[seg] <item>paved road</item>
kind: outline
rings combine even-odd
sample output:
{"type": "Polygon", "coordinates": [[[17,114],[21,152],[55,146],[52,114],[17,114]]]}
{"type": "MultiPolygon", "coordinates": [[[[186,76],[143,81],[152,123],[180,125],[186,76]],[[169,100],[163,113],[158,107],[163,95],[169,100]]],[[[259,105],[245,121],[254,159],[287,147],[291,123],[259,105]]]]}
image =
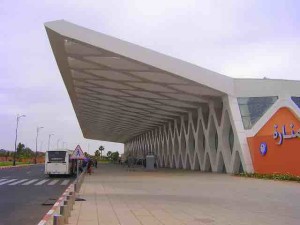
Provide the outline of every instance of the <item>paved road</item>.
{"type": "Polygon", "coordinates": [[[49,199],[57,199],[64,191],[74,178],[66,177],[62,177],[48,178],[48,176],[44,175],[44,165],[33,165],[35,166],[22,167],[0,170],[0,225],[16,225],[14,224],[30,225],[37,224],[52,206],[53,205],[42,205],[49,199]]]}

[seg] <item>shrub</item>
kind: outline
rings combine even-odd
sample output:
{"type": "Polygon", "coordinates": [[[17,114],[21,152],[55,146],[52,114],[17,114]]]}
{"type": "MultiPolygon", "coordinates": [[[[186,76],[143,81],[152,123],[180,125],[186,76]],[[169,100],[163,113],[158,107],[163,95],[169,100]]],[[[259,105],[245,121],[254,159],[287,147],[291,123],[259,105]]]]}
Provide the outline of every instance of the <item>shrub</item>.
{"type": "Polygon", "coordinates": [[[296,176],[286,173],[288,174],[282,174],[276,173],[268,174],[250,173],[238,173],[234,175],[237,176],[246,177],[262,179],[280,180],[293,181],[300,182],[300,176],[296,176]]]}

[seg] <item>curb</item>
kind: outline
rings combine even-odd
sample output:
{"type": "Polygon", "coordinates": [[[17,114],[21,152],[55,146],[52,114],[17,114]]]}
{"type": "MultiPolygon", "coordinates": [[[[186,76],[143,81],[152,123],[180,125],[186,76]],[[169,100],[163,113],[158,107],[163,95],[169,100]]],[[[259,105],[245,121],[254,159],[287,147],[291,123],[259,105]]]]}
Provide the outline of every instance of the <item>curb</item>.
{"type": "Polygon", "coordinates": [[[69,186],[64,192],[58,199],[51,209],[46,213],[43,218],[37,225],[63,225],[67,223],[68,223],[68,217],[70,216],[72,208],[75,203],[76,196],[76,194],[77,196],[81,186],[84,179],[85,171],[83,171],[78,178],[76,178],[74,182],[71,184],[69,186]]]}
{"type": "Polygon", "coordinates": [[[9,166],[2,166],[1,165],[0,170],[5,169],[16,168],[21,167],[32,166],[37,164],[21,164],[23,165],[9,166]]]}

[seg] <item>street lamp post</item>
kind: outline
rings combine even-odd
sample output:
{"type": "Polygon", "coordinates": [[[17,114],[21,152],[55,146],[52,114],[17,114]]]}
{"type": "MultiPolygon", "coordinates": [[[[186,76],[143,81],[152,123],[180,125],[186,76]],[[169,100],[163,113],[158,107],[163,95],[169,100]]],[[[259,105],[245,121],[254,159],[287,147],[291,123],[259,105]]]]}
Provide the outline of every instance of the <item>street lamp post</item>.
{"type": "Polygon", "coordinates": [[[52,135],[55,135],[53,134],[49,134],[48,143],[48,152],[50,148],[50,139],[52,135]]]}
{"type": "Polygon", "coordinates": [[[57,142],[57,149],[59,149],[59,143],[60,139],[58,139],[57,142]]]}
{"type": "Polygon", "coordinates": [[[20,118],[23,117],[27,116],[25,115],[20,115],[22,116],[17,115],[17,122],[16,131],[15,146],[15,150],[13,160],[13,166],[17,165],[16,164],[16,156],[17,142],[18,127],[18,126],[20,118]]]}
{"type": "Polygon", "coordinates": [[[37,127],[37,131],[36,142],[36,147],[35,160],[35,165],[37,162],[37,146],[38,138],[39,130],[45,127],[37,127]]]}

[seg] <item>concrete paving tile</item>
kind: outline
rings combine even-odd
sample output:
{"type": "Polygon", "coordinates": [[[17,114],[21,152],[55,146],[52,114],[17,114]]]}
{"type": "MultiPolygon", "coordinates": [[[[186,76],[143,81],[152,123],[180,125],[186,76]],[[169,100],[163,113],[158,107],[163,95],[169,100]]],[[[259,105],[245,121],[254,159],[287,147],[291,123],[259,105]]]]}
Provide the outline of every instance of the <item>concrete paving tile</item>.
{"type": "Polygon", "coordinates": [[[163,225],[163,223],[162,223],[154,217],[153,216],[145,215],[140,215],[136,217],[138,218],[137,219],[142,223],[140,224],[147,225],[163,225]]]}
{"type": "Polygon", "coordinates": [[[166,225],[179,225],[184,223],[174,218],[169,214],[163,210],[151,210],[150,213],[158,220],[162,223],[166,225]]]}
{"type": "Polygon", "coordinates": [[[78,221],[78,224],[82,224],[91,223],[93,222],[94,224],[98,224],[98,220],[94,218],[82,218],[80,217],[78,221]]]}
{"type": "Polygon", "coordinates": [[[108,209],[104,209],[98,208],[98,219],[100,223],[107,223],[109,222],[113,224],[119,224],[119,222],[117,216],[112,208],[108,209]]]}
{"type": "Polygon", "coordinates": [[[120,220],[120,224],[125,225],[139,225],[141,224],[137,218],[128,210],[127,211],[125,210],[119,211],[117,210],[115,211],[118,219],[119,222],[120,220]]]}
{"type": "Polygon", "coordinates": [[[98,223],[92,222],[84,222],[84,225],[98,225],[98,223]]]}
{"type": "Polygon", "coordinates": [[[145,209],[134,209],[136,210],[131,210],[132,213],[136,216],[151,216],[150,212],[145,209]]]}
{"type": "Polygon", "coordinates": [[[91,177],[87,175],[80,191],[80,197],[85,198],[87,202],[76,202],[70,220],[70,224],[78,225],[97,224],[101,225],[110,224],[126,224],[130,225],[141,224],[166,224],[175,225],[179,224],[192,225],[251,225],[255,224],[264,225],[299,225],[300,217],[300,191],[299,184],[284,182],[276,182],[251,179],[240,179],[227,175],[184,171],[178,170],[160,169],[156,172],[145,172],[139,168],[129,172],[121,166],[108,164],[104,165],[100,164],[91,177]]]}

